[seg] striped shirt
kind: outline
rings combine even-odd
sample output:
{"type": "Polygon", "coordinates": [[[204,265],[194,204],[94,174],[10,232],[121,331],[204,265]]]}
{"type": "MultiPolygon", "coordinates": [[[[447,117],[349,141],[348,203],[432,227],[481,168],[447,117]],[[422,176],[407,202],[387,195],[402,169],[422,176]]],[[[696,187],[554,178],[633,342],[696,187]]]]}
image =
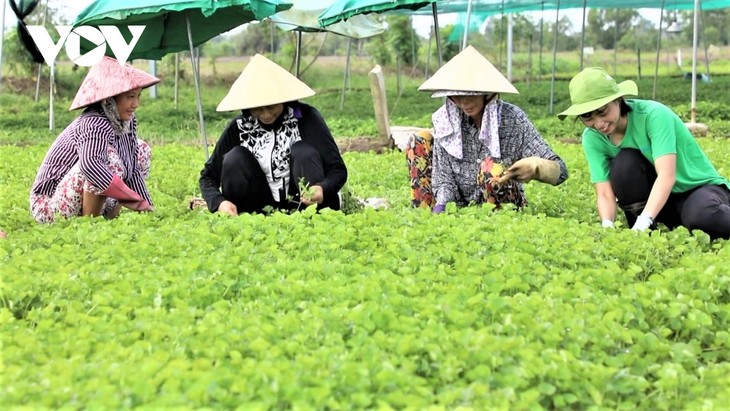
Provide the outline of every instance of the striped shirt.
{"type": "Polygon", "coordinates": [[[152,202],[143,177],[137,166],[137,123],[134,117],[130,132],[120,135],[115,135],[111,123],[99,108],[88,108],[68,126],[63,131],[52,144],[39,169],[31,190],[31,194],[52,196],[60,182],[77,162],[82,173],[91,184],[103,191],[110,187],[114,175],[108,167],[108,154],[107,149],[110,145],[116,149],[124,166],[124,175],[120,177],[128,186],[151,204],[152,202]]]}

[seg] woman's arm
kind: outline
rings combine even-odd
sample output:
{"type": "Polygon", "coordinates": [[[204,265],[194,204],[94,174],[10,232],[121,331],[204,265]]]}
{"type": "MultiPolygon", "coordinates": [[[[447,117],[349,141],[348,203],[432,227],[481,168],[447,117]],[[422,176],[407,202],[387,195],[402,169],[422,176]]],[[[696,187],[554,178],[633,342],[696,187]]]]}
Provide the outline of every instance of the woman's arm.
{"type": "Polygon", "coordinates": [[[78,144],[79,168],[92,185],[103,191],[107,189],[111,185],[114,175],[108,167],[108,157],[107,150],[109,143],[114,137],[114,132],[108,119],[100,115],[90,115],[79,121],[77,130],[78,144]]]}
{"type": "Polygon", "coordinates": [[[616,198],[610,182],[601,182],[594,185],[596,196],[596,203],[599,216],[604,226],[613,226],[613,222],[615,221],[617,208],[616,203],[616,198]],[[610,221],[610,224],[606,223],[610,221]]]}
{"type": "Polygon", "coordinates": [[[453,175],[452,168],[449,155],[441,145],[434,141],[432,159],[432,186],[435,202],[434,206],[445,206],[448,202],[452,202],[456,200],[457,185],[453,175]]]}
{"type": "Polygon", "coordinates": [[[509,169],[505,176],[504,180],[513,178],[519,181],[529,181],[534,178],[540,181],[554,185],[559,185],[568,178],[568,171],[565,163],[551,148],[543,138],[524,112],[519,107],[506,103],[502,103],[502,124],[500,128],[500,142],[504,141],[505,147],[516,160],[509,169]]]}
{"type": "Polygon", "coordinates": [[[653,221],[662,209],[668,199],[676,180],[676,154],[668,154],[655,159],[654,164],[657,175],[642,215],[649,217],[653,221]]]}
{"type": "Polygon", "coordinates": [[[228,125],[221,135],[210,157],[206,162],[200,174],[199,184],[201,193],[207,204],[210,212],[216,212],[220,204],[226,200],[222,193],[220,188],[221,180],[222,164],[224,155],[234,147],[240,131],[238,130],[237,121],[240,116],[230,121],[228,125]]]}
{"type": "Polygon", "coordinates": [[[313,184],[321,187],[324,200],[325,201],[342,189],[347,180],[347,169],[340,153],[338,147],[330,130],[321,114],[313,107],[300,103],[303,117],[299,121],[300,132],[303,140],[315,146],[320,154],[325,175],[323,180],[313,184]]]}
{"type": "Polygon", "coordinates": [[[139,150],[149,150],[148,156],[151,158],[151,149],[145,142],[142,146],[138,143],[137,136],[137,121],[134,117],[132,125],[132,137],[129,142],[133,161],[133,167],[129,183],[129,186],[151,205],[153,204],[141,167],[138,161],[139,155],[139,150]]]}

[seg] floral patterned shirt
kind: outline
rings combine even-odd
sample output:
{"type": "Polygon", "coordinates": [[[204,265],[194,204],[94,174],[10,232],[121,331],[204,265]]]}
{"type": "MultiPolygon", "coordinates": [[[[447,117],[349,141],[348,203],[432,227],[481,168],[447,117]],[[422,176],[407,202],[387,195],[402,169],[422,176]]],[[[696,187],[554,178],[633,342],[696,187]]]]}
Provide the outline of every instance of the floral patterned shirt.
{"type": "MultiPolygon", "coordinates": [[[[461,118],[463,155],[461,159],[449,154],[436,140],[434,144],[432,182],[436,205],[444,205],[449,202],[455,202],[461,206],[482,202],[482,193],[477,183],[477,177],[481,161],[488,156],[492,156],[483,140],[479,139],[480,131],[463,112],[461,118]]],[[[558,184],[562,183],[568,176],[567,168],[563,160],[550,148],[523,111],[517,106],[498,100],[500,116],[499,121],[499,135],[500,157],[493,156],[495,160],[501,162],[507,168],[520,159],[535,156],[559,162],[561,172],[558,184]]],[[[521,183],[517,183],[523,193],[524,189],[521,183]]]]}

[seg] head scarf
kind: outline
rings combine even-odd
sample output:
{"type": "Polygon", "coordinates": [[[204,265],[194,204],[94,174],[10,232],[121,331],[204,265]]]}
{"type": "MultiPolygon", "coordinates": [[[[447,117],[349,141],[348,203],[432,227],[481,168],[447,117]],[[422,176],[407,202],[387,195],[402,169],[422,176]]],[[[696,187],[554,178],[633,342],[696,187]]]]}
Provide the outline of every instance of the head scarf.
{"type": "MultiPolygon", "coordinates": [[[[463,158],[463,140],[462,120],[465,115],[457,105],[450,99],[446,99],[446,103],[432,115],[432,120],[434,127],[434,141],[442,147],[451,155],[459,159],[463,158]]],[[[495,158],[501,158],[501,153],[499,141],[500,109],[501,106],[498,98],[492,98],[485,106],[482,118],[481,127],[479,131],[479,139],[487,146],[489,153],[488,155],[495,158]]]]}

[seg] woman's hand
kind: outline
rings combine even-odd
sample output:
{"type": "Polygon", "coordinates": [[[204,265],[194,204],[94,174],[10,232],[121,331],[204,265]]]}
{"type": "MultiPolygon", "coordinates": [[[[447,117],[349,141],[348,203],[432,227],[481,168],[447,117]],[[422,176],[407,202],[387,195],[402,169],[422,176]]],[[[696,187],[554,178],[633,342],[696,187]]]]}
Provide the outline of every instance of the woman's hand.
{"type": "Polygon", "coordinates": [[[217,211],[221,213],[227,214],[231,216],[238,216],[238,213],[237,208],[235,204],[227,200],[222,201],[219,206],[217,211]]]}
{"type": "Polygon", "coordinates": [[[525,183],[534,179],[549,184],[556,185],[560,176],[560,166],[557,161],[549,160],[534,156],[521,159],[515,162],[505,173],[499,180],[500,184],[510,180],[514,180],[525,183]]]}
{"type": "Polygon", "coordinates": [[[7,234],[4,231],[0,230],[0,239],[3,239],[7,238],[7,234]]]}
{"type": "Polygon", "coordinates": [[[317,185],[311,185],[308,190],[311,196],[307,196],[307,193],[300,193],[300,197],[303,204],[308,205],[315,204],[321,204],[324,199],[323,190],[321,186],[317,185]]]}

